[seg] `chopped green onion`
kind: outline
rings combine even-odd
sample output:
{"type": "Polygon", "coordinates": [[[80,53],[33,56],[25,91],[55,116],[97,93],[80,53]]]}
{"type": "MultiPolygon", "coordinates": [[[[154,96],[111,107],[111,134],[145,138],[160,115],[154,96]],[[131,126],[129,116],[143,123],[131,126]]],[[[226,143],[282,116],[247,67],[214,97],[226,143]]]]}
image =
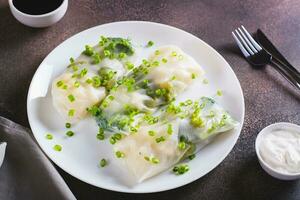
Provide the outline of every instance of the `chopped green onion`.
{"type": "Polygon", "coordinates": [[[68,86],[67,88],[67,85],[63,85],[62,89],[67,90],[68,86]]]}
{"type": "Polygon", "coordinates": [[[142,62],[145,66],[149,66],[150,65],[149,61],[148,61],[145,59],[143,59],[142,62]]]}
{"type": "Polygon", "coordinates": [[[101,107],[105,108],[108,107],[108,103],[105,99],[101,104],[101,107]]]}
{"type": "Polygon", "coordinates": [[[63,81],[58,81],[56,84],[57,87],[60,87],[64,85],[63,81]]]}
{"type": "Polygon", "coordinates": [[[74,109],[70,109],[68,113],[69,118],[70,117],[74,116],[75,112],[75,110],[74,109]]]}
{"type": "Polygon", "coordinates": [[[109,138],[111,139],[109,140],[111,144],[115,144],[116,142],[116,140],[113,136],[109,138]]]}
{"type": "Polygon", "coordinates": [[[167,63],[168,60],[166,58],[162,58],[162,62],[165,63],[167,63]]]}
{"type": "Polygon", "coordinates": [[[69,97],[68,98],[70,102],[74,102],[75,101],[75,97],[71,94],[67,96],[69,97]]]}
{"type": "Polygon", "coordinates": [[[104,50],[104,52],[103,52],[105,57],[109,57],[111,54],[112,53],[108,50],[104,50]]]}
{"type": "Polygon", "coordinates": [[[100,41],[99,44],[101,47],[104,46],[104,42],[102,41],[100,41]]]}
{"type": "Polygon", "coordinates": [[[83,55],[84,54],[88,56],[92,56],[94,54],[94,50],[91,46],[87,45],[85,45],[85,51],[83,51],[83,55]]]}
{"type": "Polygon", "coordinates": [[[132,63],[128,61],[128,62],[125,63],[125,67],[126,66],[128,70],[130,70],[134,68],[134,64],[132,64],[132,63]]]}
{"type": "Polygon", "coordinates": [[[122,134],[118,133],[115,133],[113,136],[115,140],[121,140],[122,138],[122,134]]]}
{"type": "Polygon", "coordinates": [[[173,51],[171,54],[171,56],[175,56],[173,57],[177,56],[177,52],[173,51]]]}
{"type": "Polygon", "coordinates": [[[150,125],[154,124],[158,122],[158,117],[155,117],[151,115],[145,115],[143,119],[146,121],[148,121],[146,122],[150,125]]]}
{"type": "Polygon", "coordinates": [[[194,102],[190,99],[189,99],[188,100],[187,99],[185,103],[186,105],[190,105],[194,102]]]}
{"type": "Polygon", "coordinates": [[[160,53],[159,49],[158,51],[157,49],[155,52],[155,55],[159,55],[160,53]]]}
{"type": "Polygon", "coordinates": [[[130,131],[133,132],[137,132],[139,130],[137,128],[132,126],[131,128],[130,126],[130,131]]]}
{"type": "Polygon", "coordinates": [[[77,65],[72,65],[72,68],[75,73],[79,68],[77,65]]]}
{"type": "Polygon", "coordinates": [[[103,128],[99,128],[98,133],[100,134],[104,134],[104,129],[103,128]]]}
{"type": "Polygon", "coordinates": [[[187,157],[191,160],[192,160],[197,156],[194,154],[190,155],[187,157]]]}
{"type": "Polygon", "coordinates": [[[100,114],[100,110],[98,106],[95,105],[91,106],[92,107],[85,109],[93,116],[98,116],[100,114]]]}
{"type": "Polygon", "coordinates": [[[154,61],[154,63],[153,61],[151,65],[155,67],[159,66],[160,62],[159,64],[159,61],[154,61]]]}
{"type": "Polygon", "coordinates": [[[80,72],[79,78],[80,77],[81,78],[85,76],[87,74],[88,70],[85,68],[83,68],[80,72]]]}
{"type": "Polygon", "coordinates": [[[62,146],[60,145],[54,145],[53,148],[55,151],[61,151],[62,150],[62,146]]]}
{"type": "Polygon", "coordinates": [[[109,97],[108,95],[109,100],[113,101],[114,100],[114,96],[110,95],[109,97]]]}
{"type": "Polygon", "coordinates": [[[97,133],[99,134],[96,135],[97,139],[102,140],[106,139],[105,138],[104,134],[97,133]]]}
{"type": "Polygon", "coordinates": [[[165,141],[165,139],[162,135],[161,137],[155,139],[156,143],[159,143],[165,141]]]}
{"type": "Polygon", "coordinates": [[[71,123],[67,122],[65,125],[66,128],[71,128],[71,123]]]}
{"type": "Polygon", "coordinates": [[[105,167],[107,164],[107,163],[106,159],[101,159],[100,164],[101,167],[105,167]]]}
{"type": "Polygon", "coordinates": [[[92,79],[94,88],[95,87],[100,87],[101,85],[101,80],[99,76],[96,76],[92,77],[92,79]]]}
{"type": "Polygon", "coordinates": [[[191,77],[193,78],[191,79],[195,79],[196,78],[196,74],[192,73],[191,77]]]}
{"type": "Polygon", "coordinates": [[[53,138],[52,134],[48,134],[45,136],[47,138],[45,139],[52,140],[53,138]]]}
{"type": "Polygon", "coordinates": [[[74,87],[78,88],[80,85],[81,84],[77,81],[74,82],[74,87]]]}
{"type": "Polygon", "coordinates": [[[67,131],[66,134],[67,136],[72,137],[74,134],[74,132],[72,131],[67,131]]]}
{"type": "Polygon", "coordinates": [[[155,131],[151,130],[149,130],[148,133],[149,136],[154,136],[155,135],[155,131]]]}
{"type": "Polygon", "coordinates": [[[119,54],[119,58],[122,59],[126,57],[126,54],[122,52],[119,54]]]}
{"type": "Polygon", "coordinates": [[[183,141],[182,141],[178,143],[178,147],[180,150],[184,150],[186,147],[186,143],[183,141]]]}
{"type": "Polygon", "coordinates": [[[218,96],[222,96],[223,94],[221,90],[217,90],[217,94],[218,96]]]}
{"type": "Polygon", "coordinates": [[[171,77],[171,80],[176,80],[176,76],[175,75],[171,77]]]}
{"type": "Polygon", "coordinates": [[[93,62],[92,60],[92,64],[99,64],[101,60],[101,58],[99,54],[100,53],[96,53],[92,56],[93,62]]]}
{"type": "Polygon", "coordinates": [[[154,157],[153,158],[152,156],[151,161],[153,164],[158,164],[160,161],[158,158],[154,157]]]}
{"type": "Polygon", "coordinates": [[[173,168],[173,172],[177,175],[181,175],[187,172],[188,170],[189,172],[189,166],[186,164],[181,164],[179,165],[178,165],[173,168]]]}
{"type": "Polygon", "coordinates": [[[72,57],[69,59],[71,64],[73,64],[75,61],[73,57],[72,57]]]}
{"type": "Polygon", "coordinates": [[[87,78],[85,82],[88,84],[91,84],[93,82],[92,79],[88,78],[88,80],[87,78]]]}
{"type": "Polygon", "coordinates": [[[117,158],[121,158],[125,157],[125,154],[123,152],[119,151],[118,150],[115,154],[117,158]]]}
{"type": "Polygon", "coordinates": [[[147,46],[148,47],[150,47],[154,45],[154,42],[152,41],[148,41],[147,46]]]}
{"type": "Polygon", "coordinates": [[[172,126],[172,124],[168,124],[167,133],[170,135],[172,135],[173,131],[172,126]]]}
{"type": "Polygon", "coordinates": [[[147,161],[150,161],[150,158],[147,156],[146,156],[143,158],[147,161]]]}

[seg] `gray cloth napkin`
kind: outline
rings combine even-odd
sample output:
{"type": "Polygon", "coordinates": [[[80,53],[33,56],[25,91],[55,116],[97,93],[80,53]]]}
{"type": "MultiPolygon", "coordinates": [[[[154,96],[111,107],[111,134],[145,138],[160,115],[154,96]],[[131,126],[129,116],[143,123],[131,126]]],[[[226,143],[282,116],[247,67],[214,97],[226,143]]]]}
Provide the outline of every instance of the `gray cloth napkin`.
{"type": "Polygon", "coordinates": [[[0,168],[0,199],[3,200],[38,200],[42,199],[46,200],[61,200],[68,199],[66,200],[76,199],[66,184],[53,165],[43,153],[33,139],[30,130],[0,116],[0,142],[7,142],[5,157],[2,165],[0,168]]]}

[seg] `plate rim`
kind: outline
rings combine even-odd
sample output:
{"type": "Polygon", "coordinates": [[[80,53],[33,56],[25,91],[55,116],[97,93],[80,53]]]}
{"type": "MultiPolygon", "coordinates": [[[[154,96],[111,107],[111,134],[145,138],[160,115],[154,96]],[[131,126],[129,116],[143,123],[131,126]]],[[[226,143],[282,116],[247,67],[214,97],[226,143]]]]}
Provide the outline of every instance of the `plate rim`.
{"type": "Polygon", "coordinates": [[[242,131],[245,115],[245,101],[243,91],[239,80],[236,74],[230,65],[220,53],[207,43],[193,34],[179,28],[169,25],[161,23],[156,22],[146,21],[132,20],[134,21],[128,20],[130,21],[116,21],[102,24],[91,27],[83,30],[67,38],[50,51],[40,64],[36,70],[31,80],[28,91],[26,104],[27,116],[29,124],[35,139],[38,145],[45,155],[60,168],[65,172],[77,179],[92,186],[111,191],[127,193],[154,193],[166,191],[178,188],[184,186],[193,182],[208,174],[221,164],[230,153],[232,151],[238,140],[242,131]],[[35,78],[41,69],[41,67],[46,61],[48,57],[66,41],[83,33],[100,27],[113,25],[118,24],[127,24],[125,23],[138,24],[140,23],[145,24],[149,24],[157,26],[166,27],[166,28],[181,32],[188,35],[202,43],[207,48],[215,54],[221,60],[228,65],[228,70],[232,73],[238,84],[239,92],[242,98],[242,108],[241,113],[242,115],[239,129],[238,130],[238,136],[235,140],[233,144],[226,152],[218,161],[218,164],[213,167],[206,173],[201,176],[195,176],[188,179],[184,181],[180,184],[175,186],[167,187],[160,189],[156,190],[144,191],[133,191],[129,188],[125,189],[114,187],[99,186],[92,183],[88,180],[80,178],[73,174],[63,167],[61,167],[55,159],[51,159],[46,152],[40,143],[37,139],[36,135],[32,127],[32,119],[30,119],[30,115],[29,110],[30,101],[29,96],[33,86],[32,86],[35,78]]]}

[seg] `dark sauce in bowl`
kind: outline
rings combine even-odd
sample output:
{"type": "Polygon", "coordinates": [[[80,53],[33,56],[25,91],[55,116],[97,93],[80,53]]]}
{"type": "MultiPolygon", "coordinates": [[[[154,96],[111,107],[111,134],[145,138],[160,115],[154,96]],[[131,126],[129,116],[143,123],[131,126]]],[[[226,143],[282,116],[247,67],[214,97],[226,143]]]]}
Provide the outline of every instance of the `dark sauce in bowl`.
{"type": "Polygon", "coordinates": [[[65,0],[12,0],[13,4],[16,8],[17,9],[22,12],[31,15],[40,15],[48,13],[53,11],[59,7],[63,2],[65,0]]]}

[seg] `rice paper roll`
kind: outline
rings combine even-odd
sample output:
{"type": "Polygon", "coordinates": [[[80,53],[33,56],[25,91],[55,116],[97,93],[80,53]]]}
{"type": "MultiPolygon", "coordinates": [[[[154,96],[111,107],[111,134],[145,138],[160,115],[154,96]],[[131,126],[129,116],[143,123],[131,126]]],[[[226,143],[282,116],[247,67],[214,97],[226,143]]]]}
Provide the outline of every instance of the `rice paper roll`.
{"type": "Polygon", "coordinates": [[[128,182],[132,184],[133,183],[139,183],[164,171],[170,168],[174,165],[179,162],[186,152],[189,147],[188,145],[183,148],[179,148],[178,129],[178,121],[175,121],[168,123],[163,124],[159,123],[149,126],[145,125],[140,127],[137,132],[126,136],[115,144],[113,146],[114,151],[118,160],[119,167],[128,173],[127,175],[129,179],[128,182]]]}

